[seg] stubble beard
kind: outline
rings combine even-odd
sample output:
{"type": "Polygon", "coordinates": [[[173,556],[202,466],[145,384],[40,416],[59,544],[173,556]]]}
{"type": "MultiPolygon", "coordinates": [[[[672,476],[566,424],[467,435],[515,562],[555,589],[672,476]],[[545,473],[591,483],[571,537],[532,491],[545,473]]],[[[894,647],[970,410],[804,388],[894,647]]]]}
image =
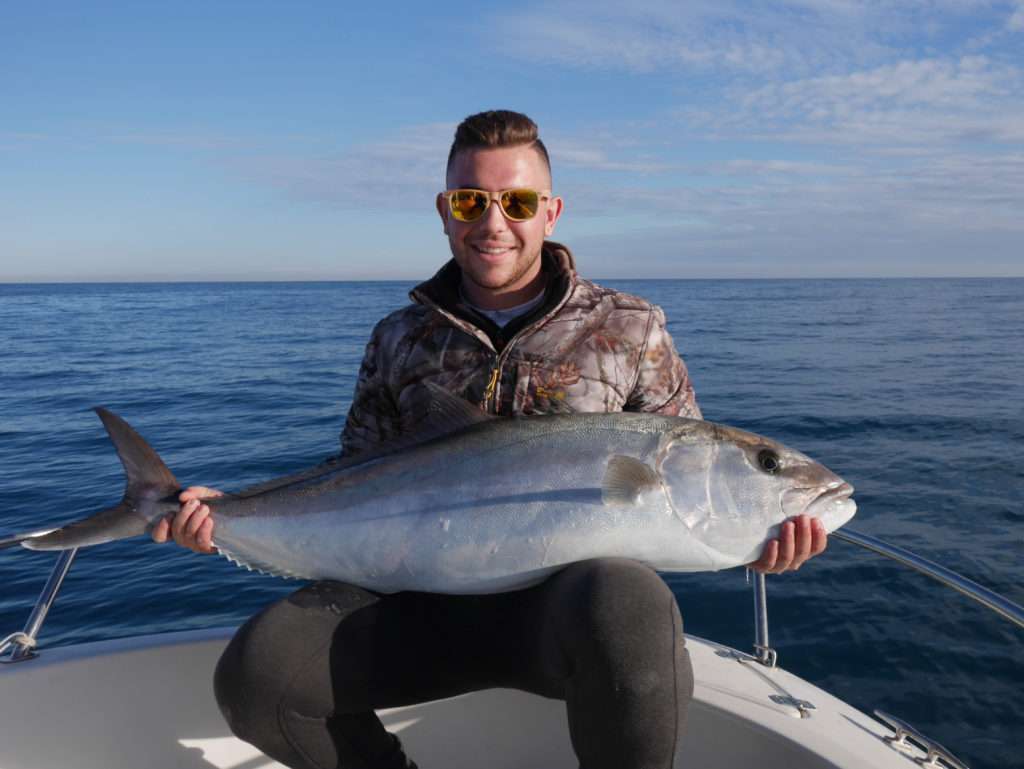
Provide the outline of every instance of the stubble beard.
{"type": "Polygon", "coordinates": [[[469,281],[479,287],[491,292],[499,292],[505,289],[509,289],[523,279],[533,268],[535,264],[539,264],[541,256],[539,248],[535,256],[523,258],[522,256],[511,265],[511,270],[507,278],[502,275],[503,270],[497,274],[493,274],[491,270],[471,261],[468,269],[463,268],[463,279],[469,281]]]}

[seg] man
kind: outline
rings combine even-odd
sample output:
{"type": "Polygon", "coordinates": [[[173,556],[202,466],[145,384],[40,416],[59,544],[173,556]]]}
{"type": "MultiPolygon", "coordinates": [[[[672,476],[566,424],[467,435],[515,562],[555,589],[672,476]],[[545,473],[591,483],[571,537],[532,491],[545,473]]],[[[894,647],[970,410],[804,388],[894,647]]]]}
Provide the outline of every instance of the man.
{"type": "MultiPolygon", "coordinates": [[[[241,628],[223,655],[214,680],[218,701],[233,731],[288,767],[414,767],[395,738],[385,731],[373,711],[495,686],[518,688],[567,701],[571,741],[584,769],[670,768],[683,730],[694,683],[677,604],[662,580],[646,566],[622,559],[599,559],[569,566],[534,588],[490,596],[447,596],[408,592],[383,596],[346,584],[318,582],[265,609],[241,628]]],[[[409,435],[427,409],[431,382],[495,414],[630,410],[700,417],[686,369],[675,350],[659,309],[636,297],[605,289],[578,277],[570,250],[550,240],[564,205],[553,193],[547,153],[532,121],[517,112],[493,111],[468,117],[457,129],[437,207],[454,259],[410,294],[414,303],[379,322],[369,342],[342,440],[346,457],[409,435]]],[[[826,546],[821,524],[803,517],[784,525],[779,540],[771,542],[754,568],[775,572],[794,569],[826,546]]],[[[219,492],[196,486],[183,492],[181,512],[153,532],[157,542],[169,538],[200,552],[212,552],[213,525],[200,498],[219,492]]]]}

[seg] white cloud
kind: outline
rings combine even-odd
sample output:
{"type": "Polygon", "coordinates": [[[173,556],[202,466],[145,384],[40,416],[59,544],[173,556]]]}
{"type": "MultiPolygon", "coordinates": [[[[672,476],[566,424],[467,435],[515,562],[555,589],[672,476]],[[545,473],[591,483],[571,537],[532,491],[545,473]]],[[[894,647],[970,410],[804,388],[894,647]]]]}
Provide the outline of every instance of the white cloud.
{"type": "Polygon", "coordinates": [[[1013,11],[1013,12],[1007,22],[1007,29],[1014,31],[1024,31],[1024,2],[1018,0],[1013,11]]]}
{"type": "MultiPolygon", "coordinates": [[[[739,175],[702,184],[659,190],[636,186],[616,191],[618,196],[655,215],[612,237],[598,231],[590,236],[584,223],[565,225],[580,262],[595,276],[661,276],[962,275],[1021,275],[1020,251],[1024,240],[1024,152],[988,157],[964,154],[918,158],[916,162],[873,166],[827,164],[820,176],[808,165],[796,176],[785,161],[734,161],[724,165],[739,175]],[[631,254],[628,265],[621,260],[622,253],[631,254]]],[[[579,191],[595,204],[609,200],[612,191],[593,188],[579,191]]],[[[568,212],[578,211],[581,202],[569,193],[568,212]]],[[[603,217],[615,214],[607,202],[603,217]]],[[[722,171],[717,164],[707,170],[722,171]]]]}
{"type": "Polygon", "coordinates": [[[739,0],[650,0],[635,6],[613,0],[568,0],[559,4],[521,3],[514,11],[484,18],[485,27],[503,32],[495,43],[509,57],[554,63],[584,70],[768,79],[778,75],[791,78],[869,68],[912,56],[918,58],[940,49],[956,56],[978,52],[1000,43],[1007,29],[1024,29],[1024,4],[1019,0],[888,0],[861,3],[854,0],[769,0],[755,5],[739,0]]]}
{"type": "Polygon", "coordinates": [[[735,175],[749,175],[766,176],[783,175],[788,177],[797,176],[817,176],[846,175],[850,173],[850,168],[835,164],[786,160],[764,160],[736,159],[725,162],[720,166],[712,166],[712,173],[717,173],[735,175]]]}
{"type": "Polygon", "coordinates": [[[565,191],[568,215],[562,231],[592,275],[606,276],[839,275],[914,275],[1021,274],[1020,254],[1024,241],[1024,151],[990,155],[938,152],[865,164],[857,155],[840,157],[829,163],[796,163],[786,160],[740,159],[693,169],[690,176],[669,187],[656,189],[637,183],[621,186],[572,186],[565,191]],[[648,212],[646,221],[623,222],[611,236],[606,225],[624,210],[648,212]],[[620,259],[624,251],[632,255],[627,267],[620,259]]]}
{"type": "Polygon", "coordinates": [[[761,140],[840,145],[869,145],[891,153],[896,148],[918,149],[952,143],[973,142],[1015,143],[1024,140],[1024,75],[1018,70],[977,55],[953,60],[907,60],[867,70],[766,84],[748,91],[736,90],[714,107],[680,112],[693,128],[723,136],[755,137],[761,140]]]}
{"type": "MultiPolygon", "coordinates": [[[[762,14],[751,14],[734,2],[701,2],[679,3],[654,0],[635,7],[612,2],[572,2],[501,16],[497,21],[504,33],[501,44],[508,55],[553,61],[585,69],[608,70],[624,69],[631,72],[732,70],[751,73],[777,70],[786,66],[801,66],[834,58],[833,48],[840,40],[801,46],[792,46],[787,26],[789,19],[762,14]]],[[[818,39],[828,36],[823,29],[818,39]]],[[[868,40],[861,45],[875,47],[868,40]]],[[[818,26],[813,18],[808,23],[818,26]]]]}
{"type": "Polygon", "coordinates": [[[103,137],[104,140],[119,143],[136,144],[192,150],[217,150],[254,148],[260,145],[259,140],[237,136],[218,134],[200,131],[185,131],[170,129],[159,131],[123,131],[110,133],[103,137]]]}
{"type": "MultiPolygon", "coordinates": [[[[621,70],[637,73],[701,73],[765,77],[784,72],[788,77],[863,68],[891,61],[924,44],[968,53],[979,28],[997,29],[1005,24],[1006,0],[905,0],[867,3],[848,0],[778,0],[751,8],[751,4],[734,0],[679,2],[675,0],[652,0],[633,6],[612,0],[575,1],[529,6],[486,20],[489,27],[503,30],[499,44],[509,56],[557,63],[587,70],[621,70]]],[[[1024,24],[1024,13],[1018,9],[1009,23],[1024,24]]]]}
{"type": "Polygon", "coordinates": [[[603,141],[562,136],[556,136],[545,141],[551,155],[552,164],[556,172],[564,168],[644,174],[664,173],[672,167],[657,158],[648,157],[625,156],[622,142],[611,140],[603,141]]]}
{"type": "Polygon", "coordinates": [[[51,139],[49,135],[41,133],[4,131],[0,133],[0,152],[18,152],[23,151],[26,147],[40,144],[51,139]]]}
{"type": "Polygon", "coordinates": [[[807,115],[841,114],[880,104],[894,104],[909,106],[972,108],[982,106],[993,98],[1011,90],[1019,78],[1018,71],[992,65],[985,57],[973,56],[954,61],[930,59],[922,60],[906,60],[869,70],[813,78],[768,85],[749,94],[743,100],[744,106],[769,114],[797,113],[807,115]]]}
{"type": "Polygon", "coordinates": [[[454,131],[454,124],[427,124],[400,129],[392,139],[350,147],[338,153],[316,155],[298,154],[236,156],[222,161],[232,172],[259,184],[269,184],[295,198],[345,208],[394,212],[404,208],[429,211],[435,195],[444,186],[444,164],[454,131]]]}

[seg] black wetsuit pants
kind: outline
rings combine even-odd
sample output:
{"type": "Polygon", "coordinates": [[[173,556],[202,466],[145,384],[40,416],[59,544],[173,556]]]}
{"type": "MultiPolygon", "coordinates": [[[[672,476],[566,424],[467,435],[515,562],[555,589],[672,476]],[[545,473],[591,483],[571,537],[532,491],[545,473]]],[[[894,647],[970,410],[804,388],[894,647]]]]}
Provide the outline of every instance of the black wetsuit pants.
{"type": "Polygon", "coordinates": [[[582,769],[669,769],[682,736],[694,681],[676,600],[659,576],[648,568],[628,560],[600,559],[571,565],[538,586],[515,592],[474,597],[407,592],[384,596],[336,582],[315,582],[267,608],[243,625],[225,651],[215,673],[215,693],[232,731],[281,763],[297,769],[403,769],[408,765],[398,740],[387,733],[372,709],[406,705],[492,687],[515,688],[566,701],[571,739],[582,769]]]}

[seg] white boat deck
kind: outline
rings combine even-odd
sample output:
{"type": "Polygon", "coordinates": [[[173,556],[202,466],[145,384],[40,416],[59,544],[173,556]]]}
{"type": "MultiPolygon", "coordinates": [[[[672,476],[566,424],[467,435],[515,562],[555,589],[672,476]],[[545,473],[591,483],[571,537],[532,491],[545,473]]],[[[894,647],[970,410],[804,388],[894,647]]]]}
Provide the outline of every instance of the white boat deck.
{"type": "MultiPolygon", "coordinates": [[[[232,630],[222,629],[150,636],[43,651],[38,659],[0,666],[0,769],[212,769],[267,769],[280,766],[230,734],[214,701],[211,684],[213,667],[232,630]]],[[[688,639],[697,679],[695,697],[677,765],[710,769],[756,766],[760,769],[898,767],[910,769],[922,755],[916,748],[906,755],[883,739],[892,733],[870,717],[786,671],[738,661],[724,647],[696,638],[688,639]],[[807,701],[816,707],[802,712],[797,706],[772,701],[772,694],[807,701]]],[[[575,769],[563,703],[511,690],[492,690],[380,713],[387,727],[399,735],[421,769],[460,769],[485,765],[490,769],[575,769]]]]}

